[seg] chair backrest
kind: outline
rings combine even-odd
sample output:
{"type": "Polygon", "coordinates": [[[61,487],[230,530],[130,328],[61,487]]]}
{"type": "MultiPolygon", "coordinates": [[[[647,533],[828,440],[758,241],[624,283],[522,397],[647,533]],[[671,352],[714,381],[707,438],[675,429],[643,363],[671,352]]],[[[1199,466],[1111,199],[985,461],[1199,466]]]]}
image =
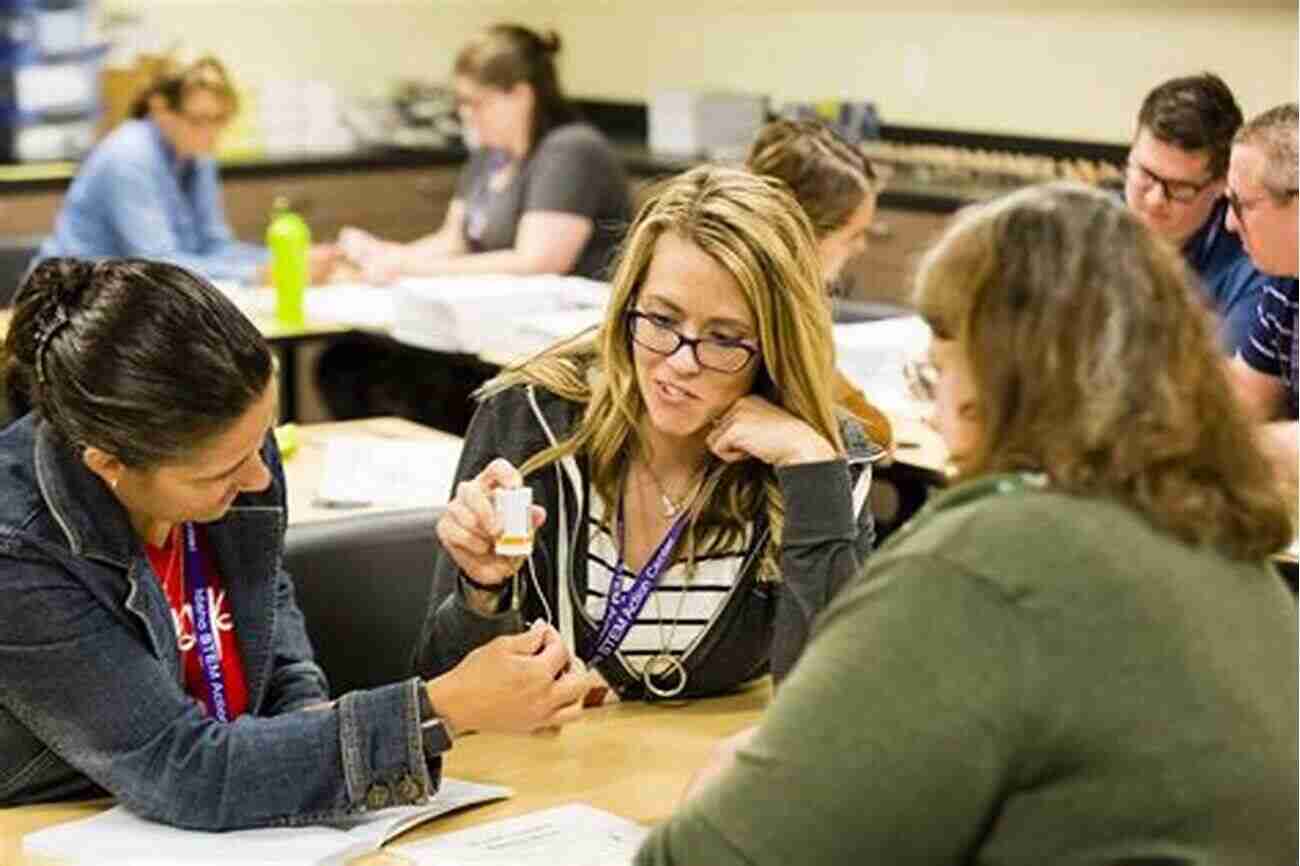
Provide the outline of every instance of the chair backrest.
{"type": "Polygon", "coordinates": [[[0,307],[10,306],[23,277],[46,237],[38,235],[19,235],[17,236],[0,236],[0,307]]]}
{"type": "Polygon", "coordinates": [[[409,662],[423,622],[432,581],[435,524],[441,508],[347,517],[318,523],[291,526],[286,535],[285,566],[294,579],[297,597],[318,661],[328,677],[333,695],[397,682],[410,675],[409,662]]]}

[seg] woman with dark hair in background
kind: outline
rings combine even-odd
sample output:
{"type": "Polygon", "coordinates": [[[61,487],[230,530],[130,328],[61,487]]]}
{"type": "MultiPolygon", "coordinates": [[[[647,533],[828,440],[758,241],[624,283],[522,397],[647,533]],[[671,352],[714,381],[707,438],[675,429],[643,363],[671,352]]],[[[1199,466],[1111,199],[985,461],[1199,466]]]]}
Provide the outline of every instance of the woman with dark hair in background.
{"type": "Polygon", "coordinates": [[[621,162],[599,131],[577,119],[576,111],[563,94],[554,65],[561,41],[555,32],[542,36],[520,25],[498,23],[463,46],[454,63],[454,88],[471,154],[440,230],[409,245],[383,242],[354,228],[340,232],[340,246],[372,282],[386,282],[400,275],[476,274],[568,274],[602,279],[630,215],[630,198],[621,162]]]}
{"type": "Polygon", "coordinates": [[[19,291],[3,354],[6,377],[29,394],[35,410],[0,433],[0,743],[0,807],[110,793],[132,811],[155,821],[206,830],[316,822],[390,804],[422,802],[438,788],[441,757],[456,730],[528,731],[572,720],[586,684],[578,675],[560,675],[570,659],[554,630],[538,628],[488,644],[442,676],[348,693],[331,702],[325,677],[314,661],[290,577],[281,568],[286,517],[285,482],[272,434],[276,400],[271,352],[253,325],[212,285],[174,265],[137,260],[78,261],[58,258],[38,265],[19,291]]]}
{"type": "Polygon", "coordinates": [[[962,213],[922,264],[916,300],[934,335],[929,354],[937,424],[959,467],[958,481],[880,548],[860,575],[830,602],[803,657],[752,734],[728,740],[676,815],[656,828],[636,860],[637,864],[799,864],[1290,863],[1297,848],[1297,623],[1295,602],[1267,559],[1291,540],[1294,502],[1282,496],[1233,398],[1192,278],[1177,253],[1104,192],[1067,184],[1030,189],[962,213]]]}
{"type": "MultiPolygon", "coordinates": [[[[219,136],[239,108],[236,90],[222,63],[206,56],[187,67],[164,76],[135,98],[129,118],[98,144],[79,169],[57,218],[54,233],[42,246],[39,257],[71,256],[81,258],[136,256],[179,264],[212,279],[259,283],[267,281],[267,249],[235,239],[224,212],[215,153],[219,136]]],[[[311,251],[312,280],[323,280],[334,263],[333,247],[320,245],[311,251]]]]}
{"type": "MultiPolygon", "coordinates": [[[[576,111],[563,95],[554,64],[561,45],[557,33],[542,36],[520,25],[498,23],[464,45],[454,64],[454,84],[470,155],[440,230],[410,244],[391,243],[349,226],[339,233],[339,246],[368,282],[386,283],[402,275],[555,274],[603,278],[631,214],[628,186],[619,158],[598,130],[578,120],[576,111]]],[[[330,412],[339,419],[397,413],[459,435],[465,433],[473,408],[470,395],[490,374],[485,365],[357,337],[333,347],[318,362],[318,379],[330,412]]]]}

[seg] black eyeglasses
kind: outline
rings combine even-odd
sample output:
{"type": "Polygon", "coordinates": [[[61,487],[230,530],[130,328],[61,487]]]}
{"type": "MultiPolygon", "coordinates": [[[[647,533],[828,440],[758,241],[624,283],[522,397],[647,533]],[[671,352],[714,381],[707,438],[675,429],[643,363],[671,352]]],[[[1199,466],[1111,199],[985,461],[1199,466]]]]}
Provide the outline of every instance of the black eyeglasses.
{"type": "MultiPolygon", "coordinates": [[[[1265,199],[1271,197],[1269,193],[1264,193],[1251,199],[1243,199],[1232,189],[1226,191],[1225,196],[1234,215],[1239,225],[1244,226],[1244,215],[1265,199]]],[[[1291,188],[1282,191],[1281,197],[1287,199],[1300,194],[1300,189],[1291,188]]]]}
{"type": "Polygon", "coordinates": [[[652,352],[665,356],[674,355],[684,345],[690,348],[695,360],[700,367],[718,372],[733,374],[741,371],[760,353],[757,348],[743,341],[717,338],[690,338],[678,332],[665,317],[636,310],[630,310],[627,315],[630,334],[634,342],[652,352]]]}
{"type": "Polygon", "coordinates": [[[1159,186],[1166,201],[1188,204],[1194,200],[1216,179],[1212,177],[1200,183],[1162,177],[1134,160],[1129,160],[1125,167],[1127,176],[1137,188],[1144,191],[1159,186]]]}

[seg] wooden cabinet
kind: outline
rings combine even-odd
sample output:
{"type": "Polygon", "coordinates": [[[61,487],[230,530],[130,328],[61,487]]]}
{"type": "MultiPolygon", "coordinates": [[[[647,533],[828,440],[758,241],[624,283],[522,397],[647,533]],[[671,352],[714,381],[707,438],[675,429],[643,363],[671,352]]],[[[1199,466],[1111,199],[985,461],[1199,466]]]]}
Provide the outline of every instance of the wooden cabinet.
{"type": "Polygon", "coordinates": [[[411,241],[438,229],[454,194],[458,169],[453,166],[423,168],[366,169],[288,176],[257,176],[227,177],[223,183],[228,218],[236,235],[243,240],[261,242],[274,200],[283,195],[308,223],[317,242],[334,242],[341,227],[353,224],[388,240],[411,241]]]}
{"type": "MultiPolygon", "coordinates": [[[[275,173],[270,167],[254,172],[223,171],[222,185],[227,216],[238,239],[261,244],[273,203],[278,196],[285,196],[307,221],[316,241],[331,242],[346,224],[362,227],[382,237],[406,242],[427,234],[440,226],[454,193],[459,169],[455,164],[413,167],[329,167],[316,172],[275,173]]],[[[32,190],[0,192],[0,234],[8,236],[51,234],[67,188],[66,181],[32,190]]]]}
{"type": "Polygon", "coordinates": [[[839,288],[844,297],[865,301],[877,301],[909,306],[916,267],[922,254],[939,235],[951,216],[946,214],[882,207],[878,210],[866,251],[846,264],[839,288]]]}

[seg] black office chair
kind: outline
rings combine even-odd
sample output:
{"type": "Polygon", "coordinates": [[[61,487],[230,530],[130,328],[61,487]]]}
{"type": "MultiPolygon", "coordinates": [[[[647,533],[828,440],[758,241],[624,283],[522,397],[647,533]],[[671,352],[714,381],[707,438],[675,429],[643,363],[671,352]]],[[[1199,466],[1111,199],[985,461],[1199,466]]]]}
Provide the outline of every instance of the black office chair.
{"type": "Polygon", "coordinates": [[[40,235],[14,235],[12,236],[0,236],[0,307],[10,306],[14,295],[45,237],[40,235]]]}
{"type": "Polygon", "coordinates": [[[391,684],[409,676],[409,663],[423,621],[431,585],[435,539],[434,527],[441,508],[343,517],[337,520],[289,527],[286,537],[285,566],[293,577],[297,598],[319,663],[329,679],[333,697],[356,689],[391,684]]]}

